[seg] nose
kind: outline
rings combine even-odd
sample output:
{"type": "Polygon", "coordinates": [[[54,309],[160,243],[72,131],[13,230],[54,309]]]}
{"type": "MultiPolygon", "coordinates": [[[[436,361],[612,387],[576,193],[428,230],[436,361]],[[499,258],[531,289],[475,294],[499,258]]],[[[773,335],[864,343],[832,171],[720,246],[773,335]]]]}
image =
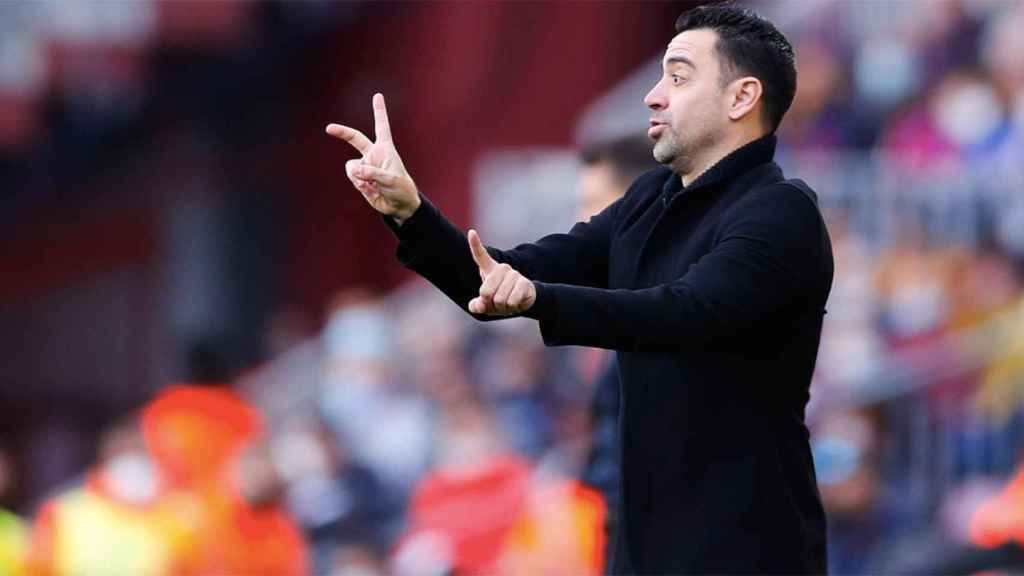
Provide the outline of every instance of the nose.
{"type": "Polygon", "coordinates": [[[667,107],[667,101],[661,88],[662,83],[660,80],[647,94],[644,98],[644,104],[653,110],[661,110],[667,107]]]}

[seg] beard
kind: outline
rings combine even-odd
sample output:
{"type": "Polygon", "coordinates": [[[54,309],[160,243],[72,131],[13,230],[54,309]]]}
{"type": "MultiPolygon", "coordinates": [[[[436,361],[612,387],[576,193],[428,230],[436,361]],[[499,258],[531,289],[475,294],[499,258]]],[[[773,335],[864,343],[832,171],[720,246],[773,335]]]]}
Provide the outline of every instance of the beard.
{"type": "Polygon", "coordinates": [[[653,149],[653,155],[655,160],[664,165],[670,165],[679,157],[683,150],[678,136],[673,128],[669,125],[665,125],[662,135],[655,143],[653,149]]]}
{"type": "Polygon", "coordinates": [[[683,174],[688,173],[692,160],[694,151],[685,142],[671,125],[666,125],[659,139],[655,142],[652,153],[655,160],[661,164],[670,167],[677,172],[683,174]]]}
{"type": "Polygon", "coordinates": [[[676,172],[682,175],[687,175],[693,170],[695,161],[701,153],[705,152],[715,146],[722,136],[720,130],[715,127],[698,122],[691,129],[686,138],[670,124],[666,124],[662,133],[654,145],[652,153],[655,160],[661,164],[671,168],[676,172]]]}

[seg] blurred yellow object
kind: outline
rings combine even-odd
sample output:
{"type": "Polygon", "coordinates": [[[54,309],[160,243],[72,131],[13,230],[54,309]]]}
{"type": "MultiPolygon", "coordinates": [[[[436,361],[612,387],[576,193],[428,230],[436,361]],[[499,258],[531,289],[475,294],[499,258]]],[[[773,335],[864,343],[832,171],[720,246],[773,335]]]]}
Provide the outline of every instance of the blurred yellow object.
{"type": "Polygon", "coordinates": [[[25,562],[27,555],[28,541],[27,532],[22,521],[16,515],[0,509],[0,575],[7,576],[22,576],[25,572],[25,562]]]}
{"type": "Polygon", "coordinates": [[[173,540],[170,523],[154,508],[119,503],[92,487],[87,485],[60,496],[46,505],[40,513],[33,535],[29,574],[33,576],[73,576],[93,574],[107,576],[162,576],[170,574],[172,557],[171,544],[173,540]]]}
{"type": "Polygon", "coordinates": [[[983,349],[985,366],[975,400],[977,407],[1001,423],[1007,422],[1024,402],[1024,319],[1024,297],[1011,306],[995,315],[976,332],[981,334],[974,338],[979,342],[974,348],[983,349]]]}

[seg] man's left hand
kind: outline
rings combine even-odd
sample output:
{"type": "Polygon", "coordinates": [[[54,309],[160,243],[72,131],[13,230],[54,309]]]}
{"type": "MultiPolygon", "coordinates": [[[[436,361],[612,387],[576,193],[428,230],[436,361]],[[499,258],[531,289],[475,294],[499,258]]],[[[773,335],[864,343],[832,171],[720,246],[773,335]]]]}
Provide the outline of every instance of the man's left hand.
{"type": "Polygon", "coordinates": [[[469,230],[468,237],[471,253],[478,267],[483,282],[479,290],[479,296],[470,301],[468,307],[471,313],[499,316],[508,316],[527,311],[536,301],[536,287],[531,281],[507,264],[496,262],[487,252],[475,230],[469,230]]]}

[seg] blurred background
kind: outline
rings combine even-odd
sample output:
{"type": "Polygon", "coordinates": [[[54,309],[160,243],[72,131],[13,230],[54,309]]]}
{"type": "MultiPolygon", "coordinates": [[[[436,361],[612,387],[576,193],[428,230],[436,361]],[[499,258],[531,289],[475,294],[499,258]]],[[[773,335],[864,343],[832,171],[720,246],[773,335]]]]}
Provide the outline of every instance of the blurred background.
{"type": "MultiPolygon", "coordinates": [[[[343,176],[351,148],[323,134],[328,121],[372,131],[371,94],[385,93],[396,144],[417,184],[458,226],[475,226],[488,244],[506,248],[570,226],[621,194],[630,178],[650,166],[643,95],[655,83],[675,17],[691,3],[131,1],[0,2],[0,574],[594,574],[604,565],[606,530],[615,527],[614,385],[607,387],[609,355],[581,348],[544,349],[532,320],[479,324],[396,262],[394,237],[343,176]]],[[[818,190],[832,232],[837,270],[808,413],[819,483],[829,517],[831,571],[840,574],[1024,570],[1024,474],[1024,286],[1024,3],[1012,0],[791,1],[749,3],[776,23],[796,45],[800,88],[781,129],[778,162],[818,190]]]]}

